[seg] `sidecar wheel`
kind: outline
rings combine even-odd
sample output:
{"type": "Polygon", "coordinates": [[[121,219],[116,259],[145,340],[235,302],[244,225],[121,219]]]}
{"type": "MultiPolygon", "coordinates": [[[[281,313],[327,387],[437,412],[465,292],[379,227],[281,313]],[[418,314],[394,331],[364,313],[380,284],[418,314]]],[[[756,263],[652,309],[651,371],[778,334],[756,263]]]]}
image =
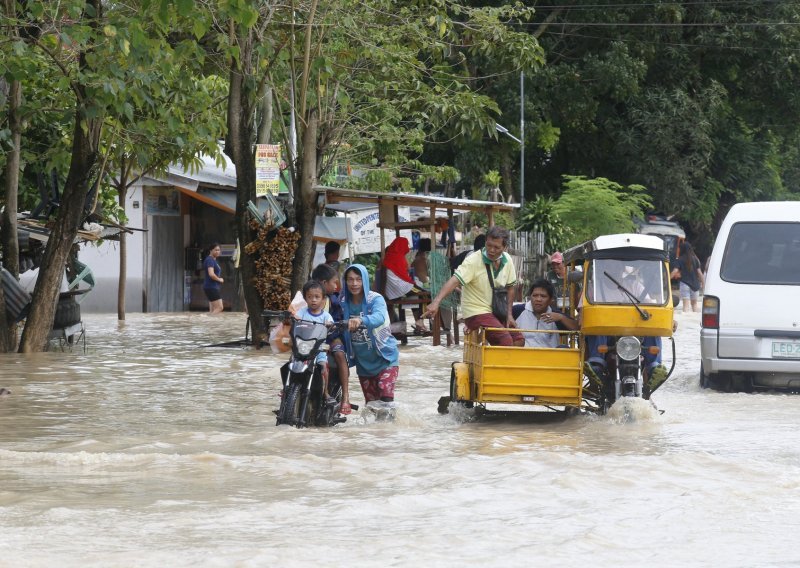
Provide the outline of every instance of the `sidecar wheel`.
{"type": "Polygon", "coordinates": [[[472,401],[468,401],[458,400],[457,395],[456,380],[457,382],[456,371],[455,366],[451,369],[450,392],[450,402],[454,403],[466,408],[473,408],[474,405],[472,401]]]}

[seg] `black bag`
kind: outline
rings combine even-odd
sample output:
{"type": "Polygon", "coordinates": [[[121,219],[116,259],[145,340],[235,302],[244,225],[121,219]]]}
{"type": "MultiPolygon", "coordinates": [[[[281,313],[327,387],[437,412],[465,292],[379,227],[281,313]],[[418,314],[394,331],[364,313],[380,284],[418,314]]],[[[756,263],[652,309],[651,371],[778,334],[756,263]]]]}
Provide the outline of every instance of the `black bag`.
{"type": "Polygon", "coordinates": [[[492,296],[491,303],[493,315],[504,325],[507,323],[508,311],[508,290],[504,287],[495,287],[494,280],[492,275],[490,266],[487,264],[485,265],[490,284],[492,288],[492,296]]]}

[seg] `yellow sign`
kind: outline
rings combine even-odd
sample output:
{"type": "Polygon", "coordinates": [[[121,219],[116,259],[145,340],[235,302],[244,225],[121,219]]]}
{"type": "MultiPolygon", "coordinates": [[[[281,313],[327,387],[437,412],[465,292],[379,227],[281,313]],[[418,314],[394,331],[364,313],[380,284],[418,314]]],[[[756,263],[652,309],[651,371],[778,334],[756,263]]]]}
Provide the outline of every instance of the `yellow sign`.
{"type": "Polygon", "coordinates": [[[280,179],[281,150],[280,145],[257,144],[256,149],[255,162],[256,174],[256,196],[263,196],[269,193],[275,195],[279,193],[280,179]]]}

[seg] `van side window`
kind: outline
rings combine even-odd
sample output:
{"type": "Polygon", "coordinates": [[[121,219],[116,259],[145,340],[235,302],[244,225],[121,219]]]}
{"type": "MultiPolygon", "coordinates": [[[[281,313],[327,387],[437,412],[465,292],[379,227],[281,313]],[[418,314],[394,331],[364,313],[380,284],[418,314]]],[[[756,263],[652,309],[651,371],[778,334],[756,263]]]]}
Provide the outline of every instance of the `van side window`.
{"type": "Polygon", "coordinates": [[[800,285],[800,223],[778,222],[766,222],[762,223],[738,223],[732,226],[722,261],[720,275],[723,280],[735,283],[756,284],[793,284],[800,285]]]}

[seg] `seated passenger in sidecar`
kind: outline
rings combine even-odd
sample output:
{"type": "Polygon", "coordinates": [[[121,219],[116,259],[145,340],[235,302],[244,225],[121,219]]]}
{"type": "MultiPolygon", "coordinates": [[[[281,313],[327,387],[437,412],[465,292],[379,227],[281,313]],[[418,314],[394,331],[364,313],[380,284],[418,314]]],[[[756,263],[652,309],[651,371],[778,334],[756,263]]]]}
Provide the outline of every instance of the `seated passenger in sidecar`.
{"type": "Polygon", "coordinates": [[[524,337],[526,347],[544,347],[555,348],[560,345],[559,334],[551,332],[558,330],[563,331],[575,331],[578,327],[578,322],[559,310],[552,307],[555,296],[555,289],[552,283],[545,279],[538,279],[531,285],[528,302],[514,305],[512,310],[513,316],[524,337]]]}

